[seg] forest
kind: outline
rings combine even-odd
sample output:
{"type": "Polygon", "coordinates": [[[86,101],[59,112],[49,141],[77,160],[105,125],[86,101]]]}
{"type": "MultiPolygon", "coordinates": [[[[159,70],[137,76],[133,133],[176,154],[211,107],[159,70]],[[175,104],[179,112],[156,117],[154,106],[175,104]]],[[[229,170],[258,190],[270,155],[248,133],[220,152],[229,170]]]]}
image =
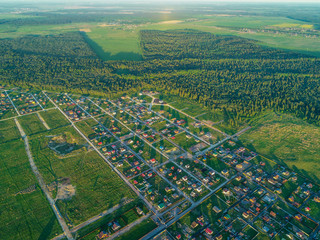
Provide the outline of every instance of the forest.
{"type": "Polygon", "coordinates": [[[144,30],[140,32],[140,41],[143,57],[143,61],[102,61],[89,46],[82,35],[77,32],[67,33],[58,35],[38,36],[34,35],[11,39],[0,39],[0,83],[31,88],[41,88],[49,90],[60,90],[111,97],[112,96],[144,89],[158,90],[162,92],[192,99],[210,108],[223,110],[225,121],[232,125],[237,125],[241,122],[246,121],[267,109],[272,109],[282,112],[291,113],[316,125],[320,125],[320,105],[319,101],[320,85],[320,59],[308,55],[262,46],[256,41],[234,36],[221,36],[199,31],[185,29],[164,31],[144,30]]]}

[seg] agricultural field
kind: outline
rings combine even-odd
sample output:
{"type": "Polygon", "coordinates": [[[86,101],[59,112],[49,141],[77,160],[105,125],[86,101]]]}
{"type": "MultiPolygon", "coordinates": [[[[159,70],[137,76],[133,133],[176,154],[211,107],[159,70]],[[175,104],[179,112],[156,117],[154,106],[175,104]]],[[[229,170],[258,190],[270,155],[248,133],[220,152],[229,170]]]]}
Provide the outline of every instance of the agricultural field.
{"type": "Polygon", "coordinates": [[[310,30],[312,34],[313,25],[304,22],[283,17],[245,16],[201,16],[197,19],[192,21],[179,20],[163,21],[156,23],[145,24],[140,26],[130,25],[118,25],[114,26],[106,24],[99,24],[88,29],[84,33],[88,42],[101,58],[105,60],[118,60],[122,59],[133,60],[141,60],[141,52],[139,38],[139,32],[142,30],[161,30],[192,29],[222,35],[230,35],[241,36],[246,38],[260,41],[262,45],[292,50],[297,50],[303,52],[309,52],[319,57],[320,52],[317,47],[319,43],[319,33],[312,38],[305,36],[304,30],[310,30]],[[289,28],[295,29],[290,31],[280,31],[289,28]],[[293,30],[298,29],[298,31],[293,30]]]}

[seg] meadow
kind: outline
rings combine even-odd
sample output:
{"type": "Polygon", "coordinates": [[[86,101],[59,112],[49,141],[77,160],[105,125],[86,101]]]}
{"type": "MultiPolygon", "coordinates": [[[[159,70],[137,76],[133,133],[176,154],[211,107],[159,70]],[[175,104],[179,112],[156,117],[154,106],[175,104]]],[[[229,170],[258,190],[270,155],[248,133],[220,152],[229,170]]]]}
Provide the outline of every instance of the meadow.
{"type": "Polygon", "coordinates": [[[0,121],[0,143],[7,142],[12,140],[17,139],[21,137],[18,129],[13,119],[8,119],[10,120],[0,121]]]}
{"type": "Polygon", "coordinates": [[[18,118],[18,120],[20,123],[26,134],[26,135],[30,135],[45,131],[47,130],[40,120],[36,113],[33,114],[25,115],[18,118]]]}
{"type": "Polygon", "coordinates": [[[35,162],[46,183],[50,184],[56,181],[60,181],[67,178],[71,185],[75,187],[75,195],[70,199],[58,200],[57,203],[59,208],[67,222],[76,225],[99,213],[116,205],[122,198],[134,198],[135,196],[131,190],[111,169],[98,154],[98,153],[87,148],[84,144],[84,140],[72,127],[67,126],[44,133],[33,135],[30,139],[30,143],[35,162]],[[58,155],[47,146],[50,139],[46,135],[60,135],[62,134],[68,134],[67,142],[76,144],[78,150],[73,151],[65,155],[58,155]]]}
{"type": "Polygon", "coordinates": [[[52,129],[68,125],[70,123],[59,110],[55,109],[50,109],[52,110],[43,111],[39,113],[51,129],[52,129]]]}
{"type": "Polygon", "coordinates": [[[55,216],[32,171],[25,150],[24,144],[22,140],[15,140],[10,142],[0,144],[0,207],[1,211],[0,218],[0,239],[10,239],[14,240],[19,239],[49,239],[63,232],[57,221],[55,216]]]}
{"type": "Polygon", "coordinates": [[[268,112],[253,120],[251,124],[252,128],[242,135],[240,139],[243,143],[251,149],[256,151],[267,157],[282,163],[299,172],[316,180],[320,178],[320,170],[318,162],[320,155],[320,141],[319,143],[320,128],[313,125],[309,124],[302,120],[286,114],[281,114],[273,112],[268,112]]]}

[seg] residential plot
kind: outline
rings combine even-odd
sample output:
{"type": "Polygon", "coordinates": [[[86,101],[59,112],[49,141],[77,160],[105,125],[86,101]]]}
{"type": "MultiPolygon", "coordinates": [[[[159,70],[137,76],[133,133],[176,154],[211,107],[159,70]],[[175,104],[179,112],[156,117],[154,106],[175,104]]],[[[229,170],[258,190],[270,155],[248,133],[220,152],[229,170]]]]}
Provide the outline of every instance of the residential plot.
{"type": "Polygon", "coordinates": [[[91,101],[86,97],[84,96],[68,95],[69,99],[70,97],[72,101],[79,105],[81,109],[92,116],[97,116],[102,114],[103,112],[101,108],[91,101]]]}
{"type": "Polygon", "coordinates": [[[182,218],[175,223],[168,229],[172,236],[173,236],[177,239],[187,239],[192,236],[198,239],[205,239],[205,237],[213,236],[217,234],[224,229],[220,219],[223,217],[228,207],[224,202],[214,196],[210,197],[198,206],[188,213],[182,218]]]}
{"type": "Polygon", "coordinates": [[[151,169],[149,172],[143,173],[131,180],[131,181],[140,192],[143,193],[146,198],[154,205],[157,210],[162,211],[177,204],[177,203],[185,198],[164,180],[154,172],[151,169]]]}
{"type": "Polygon", "coordinates": [[[12,117],[17,116],[17,113],[9,98],[8,98],[6,93],[3,90],[0,95],[0,119],[4,119],[12,117]]]}
{"type": "Polygon", "coordinates": [[[15,107],[16,107],[20,114],[25,114],[30,113],[41,110],[43,109],[41,107],[31,93],[25,93],[14,91],[12,91],[8,93],[8,94],[12,101],[15,107]]]}
{"type": "Polygon", "coordinates": [[[205,148],[209,147],[209,145],[192,136],[185,132],[182,132],[172,137],[172,141],[179,145],[180,146],[186,151],[190,153],[195,154],[200,151],[205,149],[205,148]]]}
{"type": "Polygon", "coordinates": [[[40,104],[43,109],[53,108],[54,106],[54,105],[46,95],[45,93],[41,92],[37,92],[33,93],[33,96],[38,103],[40,104]]]}
{"type": "Polygon", "coordinates": [[[218,174],[218,173],[211,169],[207,167],[197,159],[189,159],[181,157],[177,159],[176,160],[177,164],[190,172],[196,177],[204,184],[209,187],[209,188],[214,189],[224,182],[225,182],[225,179],[218,174]]]}
{"type": "Polygon", "coordinates": [[[186,171],[177,166],[171,162],[170,162],[160,167],[159,169],[160,173],[170,181],[182,191],[191,197],[195,201],[200,199],[210,192],[209,191],[199,180],[198,180],[194,177],[190,176],[186,171]]]}

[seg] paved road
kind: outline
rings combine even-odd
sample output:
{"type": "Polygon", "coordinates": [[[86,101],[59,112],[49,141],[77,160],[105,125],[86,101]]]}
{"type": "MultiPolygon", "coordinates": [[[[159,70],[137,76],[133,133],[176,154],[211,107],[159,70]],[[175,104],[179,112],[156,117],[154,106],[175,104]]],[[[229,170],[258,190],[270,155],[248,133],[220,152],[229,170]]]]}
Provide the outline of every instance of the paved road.
{"type": "Polygon", "coordinates": [[[41,175],[37,168],[33,159],[29,144],[28,139],[26,135],[17,118],[15,118],[15,121],[17,126],[24,141],[25,145],[25,147],[28,157],[32,170],[36,177],[38,181],[40,186],[46,197],[56,216],[59,223],[63,230],[65,235],[69,240],[73,240],[73,237],[68,227],[61,214],[56,206],[55,202],[51,196],[41,175]]]}

